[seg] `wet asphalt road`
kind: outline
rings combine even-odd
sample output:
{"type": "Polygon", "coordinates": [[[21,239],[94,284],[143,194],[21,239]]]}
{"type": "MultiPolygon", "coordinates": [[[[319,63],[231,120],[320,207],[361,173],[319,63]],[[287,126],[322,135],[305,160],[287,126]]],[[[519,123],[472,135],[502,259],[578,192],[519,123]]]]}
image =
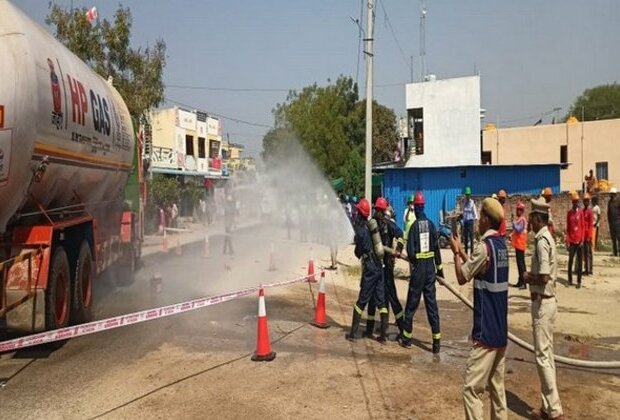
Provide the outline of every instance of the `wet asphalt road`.
{"type": "MultiPolygon", "coordinates": [[[[252,352],[255,346],[257,300],[254,295],[188,313],[90,335],[67,341],[20,350],[0,356],[0,404],[3,418],[89,418],[105,412],[121,397],[113,394],[114,382],[123,377],[117,371],[134,369],[140,360],[159,349],[171,346],[202,354],[214,351],[243,353],[252,352]],[[112,382],[104,385],[100,382],[109,375],[112,382]],[[103,388],[108,395],[93,395],[103,388]]],[[[222,255],[223,236],[211,237],[208,259],[204,257],[204,245],[200,243],[184,247],[182,256],[177,256],[173,247],[168,255],[147,259],[144,265],[136,274],[134,283],[129,287],[117,287],[114,270],[99,278],[95,290],[94,318],[99,319],[266,283],[286,280],[305,275],[310,245],[283,240],[274,241],[276,271],[269,271],[270,244],[261,243],[262,227],[253,227],[238,233],[233,237],[234,256],[222,255]],[[150,293],[150,280],[156,274],[163,278],[162,292],[155,296],[150,293]]],[[[160,359],[160,369],[173,369],[160,359]]],[[[272,339],[277,339],[278,331],[274,331],[272,339]]]]}

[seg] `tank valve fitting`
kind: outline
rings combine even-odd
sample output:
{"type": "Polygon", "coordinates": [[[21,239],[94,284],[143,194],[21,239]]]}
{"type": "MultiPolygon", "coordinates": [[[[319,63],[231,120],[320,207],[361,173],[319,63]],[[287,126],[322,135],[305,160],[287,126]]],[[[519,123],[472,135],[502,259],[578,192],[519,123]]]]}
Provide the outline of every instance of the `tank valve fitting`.
{"type": "Polygon", "coordinates": [[[41,182],[49,164],[49,160],[48,156],[44,156],[41,161],[39,165],[33,170],[34,174],[34,181],[35,183],[39,183],[41,182]]]}

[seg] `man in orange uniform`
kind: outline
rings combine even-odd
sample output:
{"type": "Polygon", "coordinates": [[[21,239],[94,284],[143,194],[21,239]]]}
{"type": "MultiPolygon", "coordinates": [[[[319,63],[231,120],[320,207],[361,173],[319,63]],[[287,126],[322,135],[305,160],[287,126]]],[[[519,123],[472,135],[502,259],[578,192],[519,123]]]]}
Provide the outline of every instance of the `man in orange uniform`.
{"type": "Polygon", "coordinates": [[[543,191],[542,190],[542,195],[545,201],[549,206],[548,221],[548,229],[552,236],[554,236],[555,232],[552,215],[552,210],[550,206],[550,203],[552,199],[552,191],[550,187],[545,187],[543,191]]]}
{"type": "Polygon", "coordinates": [[[592,207],[590,205],[590,194],[586,192],[583,197],[584,227],[584,275],[591,275],[592,273],[593,260],[592,239],[594,232],[594,216],[592,207]]]}
{"type": "Polygon", "coordinates": [[[517,216],[516,220],[513,221],[513,229],[511,235],[511,242],[516,254],[516,259],[518,271],[518,281],[514,286],[522,289],[526,289],[526,285],[523,277],[526,270],[525,256],[525,252],[527,245],[527,221],[524,215],[525,206],[523,202],[518,201],[516,206],[517,216]]]}
{"type": "Polygon", "coordinates": [[[506,191],[502,189],[500,189],[497,195],[497,198],[502,207],[503,212],[503,218],[498,231],[499,235],[503,238],[507,237],[506,236],[506,227],[505,208],[505,204],[507,197],[506,191]]]}
{"type": "Polygon", "coordinates": [[[576,255],[577,288],[581,288],[582,271],[583,249],[584,237],[585,231],[583,210],[579,206],[579,194],[574,191],[570,193],[570,198],[572,202],[572,208],[567,212],[566,229],[566,244],[569,251],[568,272],[568,283],[572,286],[573,262],[576,255]]]}

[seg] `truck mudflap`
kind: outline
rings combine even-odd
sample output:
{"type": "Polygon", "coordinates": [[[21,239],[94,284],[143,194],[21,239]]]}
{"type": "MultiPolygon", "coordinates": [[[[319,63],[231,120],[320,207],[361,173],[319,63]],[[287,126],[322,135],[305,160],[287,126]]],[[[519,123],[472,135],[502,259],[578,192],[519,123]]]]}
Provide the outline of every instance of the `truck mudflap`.
{"type": "Polygon", "coordinates": [[[45,327],[44,302],[44,295],[49,265],[50,248],[39,248],[37,249],[23,249],[19,255],[0,263],[1,285],[0,318],[4,317],[8,329],[31,332],[43,331],[45,327]]]}
{"type": "Polygon", "coordinates": [[[121,228],[120,234],[121,242],[125,244],[133,242],[135,237],[134,232],[134,221],[132,212],[128,211],[124,211],[122,215],[121,228]]]}

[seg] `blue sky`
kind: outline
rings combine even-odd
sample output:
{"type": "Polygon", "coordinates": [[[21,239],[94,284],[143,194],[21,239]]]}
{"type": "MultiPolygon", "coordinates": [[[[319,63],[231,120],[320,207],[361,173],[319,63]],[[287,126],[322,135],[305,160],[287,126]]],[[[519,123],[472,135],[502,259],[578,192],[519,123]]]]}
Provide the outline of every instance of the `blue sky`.
{"type": "MultiPolygon", "coordinates": [[[[620,80],[620,0],[532,0],[510,1],[484,0],[426,0],[426,59],[428,71],[440,78],[470,75],[480,71],[482,105],[487,111],[486,121],[508,126],[533,124],[541,115],[559,106],[563,115],[575,97],[588,87],[620,80]]],[[[199,86],[219,88],[298,89],[315,82],[322,84],[343,74],[356,77],[358,58],[358,30],[351,18],[360,18],[361,0],[281,0],[259,1],[236,0],[204,1],[125,0],[122,4],[131,8],[134,18],[133,40],[135,45],[147,45],[162,37],[167,44],[168,65],[165,70],[166,85],[199,86]]],[[[404,83],[410,82],[410,56],[414,55],[414,79],[420,78],[419,33],[420,0],[383,0],[376,6],[375,57],[375,96],[379,102],[394,109],[397,115],[405,115],[404,83]],[[390,24],[401,48],[396,44],[390,24]]],[[[272,107],[286,98],[286,91],[252,92],[184,89],[167,87],[166,97],[211,112],[265,125],[273,124],[272,107]]],[[[231,140],[246,144],[248,153],[256,155],[260,151],[262,138],[267,129],[224,119],[224,133],[229,133],[231,140]]],[[[21,0],[14,2],[42,25],[48,10],[48,0],[21,0]]],[[[117,1],[73,0],[74,6],[97,7],[101,17],[110,17],[118,5],[117,1]]],[[[364,86],[365,64],[362,57],[359,66],[359,83],[364,86]]],[[[57,4],[70,5],[70,0],[56,0],[57,4]]]]}

